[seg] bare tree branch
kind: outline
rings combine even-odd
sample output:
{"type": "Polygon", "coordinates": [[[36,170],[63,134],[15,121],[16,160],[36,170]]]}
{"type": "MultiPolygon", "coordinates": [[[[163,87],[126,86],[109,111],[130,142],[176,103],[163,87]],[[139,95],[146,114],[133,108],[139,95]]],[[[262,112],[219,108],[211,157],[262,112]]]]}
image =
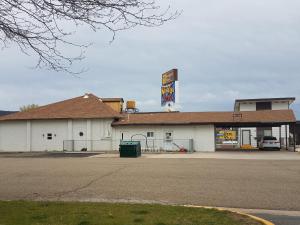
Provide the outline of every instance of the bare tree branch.
{"type": "Polygon", "coordinates": [[[77,44],[67,39],[74,34],[74,31],[67,31],[66,26],[80,26],[87,25],[94,31],[105,28],[112,33],[112,42],[117,32],[123,30],[130,29],[136,26],[154,27],[163,25],[167,21],[172,20],[178,17],[180,13],[178,11],[170,12],[170,7],[162,11],[155,0],[0,0],[0,40],[3,47],[7,47],[9,43],[16,43],[22,52],[28,55],[34,53],[39,58],[36,67],[41,67],[56,71],[64,71],[74,73],[70,68],[75,61],[81,61],[84,57],[84,51],[90,44],[77,44]],[[65,45],[79,48],[81,52],[77,57],[67,57],[61,49],[65,45]]]}

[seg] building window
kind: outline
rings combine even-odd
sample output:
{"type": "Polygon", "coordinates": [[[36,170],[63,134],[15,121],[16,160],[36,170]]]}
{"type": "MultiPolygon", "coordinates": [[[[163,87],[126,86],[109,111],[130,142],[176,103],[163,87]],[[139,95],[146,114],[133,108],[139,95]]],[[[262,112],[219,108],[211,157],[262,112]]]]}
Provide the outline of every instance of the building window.
{"type": "Polygon", "coordinates": [[[256,102],[256,109],[257,111],[268,110],[272,110],[272,102],[256,102]]]}
{"type": "Polygon", "coordinates": [[[154,136],[154,132],[147,132],[147,138],[153,138],[154,136]]]}
{"type": "Polygon", "coordinates": [[[172,132],[166,132],[165,135],[165,139],[168,141],[172,141],[172,135],[173,137],[172,132]]]}
{"type": "Polygon", "coordinates": [[[48,140],[52,140],[52,133],[47,133],[47,138],[48,140]]]}
{"type": "Polygon", "coordinates": [[[80,137],[84,136],[84,133],[83,132],[79,132],[79,136],[82,136],[80,137]]]}

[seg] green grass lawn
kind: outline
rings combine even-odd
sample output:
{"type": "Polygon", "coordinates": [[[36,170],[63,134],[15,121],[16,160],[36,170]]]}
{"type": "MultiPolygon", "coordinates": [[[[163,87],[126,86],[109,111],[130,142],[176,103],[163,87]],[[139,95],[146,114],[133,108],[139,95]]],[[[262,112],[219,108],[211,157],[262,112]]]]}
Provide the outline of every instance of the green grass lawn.
{"type": "Polygon", "coordinates": [[[0,225],[88,225],[162,225],[254,225],[262,223],[253,221],[247,217],[234,214],[227,212],[221,212],[216,210],[195,208],[190,208],[175,206],[132,204],[91,203],[47,202],[36,202],[14,201],[8,202],[0,201],[0,225]]]}

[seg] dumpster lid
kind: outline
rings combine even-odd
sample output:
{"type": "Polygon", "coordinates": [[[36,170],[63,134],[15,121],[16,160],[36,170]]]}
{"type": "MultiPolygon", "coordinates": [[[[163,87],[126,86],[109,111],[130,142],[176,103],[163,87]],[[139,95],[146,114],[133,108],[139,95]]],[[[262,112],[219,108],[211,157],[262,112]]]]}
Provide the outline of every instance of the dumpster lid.
{"type": "Polygon", "coordinates": [[[122,141],[121,140],[120,145],[139,145],[140,143],[140,141],[122,141]]]}

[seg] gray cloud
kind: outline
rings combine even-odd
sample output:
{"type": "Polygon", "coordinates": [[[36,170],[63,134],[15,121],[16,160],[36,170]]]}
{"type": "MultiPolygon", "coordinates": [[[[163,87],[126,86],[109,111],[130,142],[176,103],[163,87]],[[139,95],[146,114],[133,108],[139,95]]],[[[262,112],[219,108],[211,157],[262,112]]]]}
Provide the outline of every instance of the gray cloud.
{"type": "MultiPolygon", "coordinates": [[[[286,1],[282,0],[234,0],[220,1],[189,0],[185,1],[173,0],[168,2],[175,8],[183,9],[183,13],[180,18],[159,28],[138,28],[120,33],[113,44],[108,44],[111,36],[104,31],[95,33],[84,28],[78,31],[73,40],[85,43],[94,42],[93,46],[87,50],[86,60],[75,66],[89,68],[88,72],[82,74],[80,79],[67,74],[57,73],[41,70],[34,70],[27,68],[34,65],[35,59],[23,55],[14,48],[1,51],[0,65],[2,70],[0,77],[0,109],[16,109],[21,105],[32,103],[43,104],[80,95],[86,92],[92,92],[100,96],[120,96],[125,98],[138,100],[139,106],[142,110],[160,110],[160,85],[162,72],[175,67],[179,69],[180,81],[180,100],[183,111],[233,110],[234,98],[284,97],[289,96],[300,98],[299,84],[300,80],[300,65],[298,61],[300,57],[300,2],[293,0],[286,1]]],[[[297,101],[293,107],[300,118],[300,105],[297,101]]],[[[66,53],[74,53],[73,49],[66,49],[66,53]]],[[[166,5],[166,0],[161,2],[166,5]]]]}

